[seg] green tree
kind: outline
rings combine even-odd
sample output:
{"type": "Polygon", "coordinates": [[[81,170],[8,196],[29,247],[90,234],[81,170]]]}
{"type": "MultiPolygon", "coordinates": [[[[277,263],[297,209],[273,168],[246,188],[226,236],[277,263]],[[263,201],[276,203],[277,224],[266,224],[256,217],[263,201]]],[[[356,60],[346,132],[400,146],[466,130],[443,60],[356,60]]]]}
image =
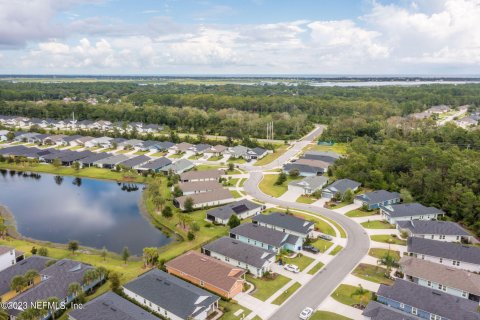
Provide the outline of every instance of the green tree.
{"type": "Polygon", "coordinates": [[[192,212],[194,209],[194,202],[193,198],[189,197],[188,196],[185,200],[184,204],[184,208],[186,212],[192,212]]]}
{"type": "Polygon", "coordinates": [[[124,262],[126,264],[130,256],[130,254],[128,248],[129,247],[124,247],[122,251],[122,259],[124,262]]]}
{"type": "Polygon", "coordinates": [[[77,282],[74,282],[70,283],[67,289],[67,292],[68,296],[77,297],[79,294],[83,292],[82,286],[77,282]]]}
{"type": "Polygon", "coordinates": [[[403,187],[400,191],[400,197],[404,203],[410,203],[414,201],[413,197],[411,193],[408,189],[404,188],[403,187]]]}
{"type": "Polygon", "coordinates": [[[158,261],[159,256],[158,249],[154,247],[148,247],[143,249],[143,258],[145,267],[152,267],[156,265],[158,261]]]}
{"type": "Polygon", "coordinates": [[[7,136],[8,141],[12,141],[15,137],[15,136],[14,132],[11,131],[7,133],[6,138],[7,136]]]}
{"type": "Polygon", "coordinates": [[[230,172],[234,171],[235,167],[234,163],[230,163],[232,162],[228,163],[228,171],[230,172]]]}
{"type": "Polygon", "coordinates": [[[189,231],[187,235],[187,237],[189,241],[193,241],[195,238],[195,234],[191,231],[189,231]]]}
{"type": "Polygon", "coordinates": [[[175,197],[179,197],[183,195],[183,191],[181,190],[179,186],[175,186],[173,191],[172,194],[175,197]]]}
{"type": "Polygon", "coordinates": [[[27,283],[24,276],[22,275],[17,275],[13,277],[10,282],[10,289],[14,291],[19,292],[23,291],[24,289],[27,285],[27,283]]]}
{"type": "Polygon", "coordinates": [[[346,190],[343,195],[343,201],[349,204],[353,203],[354,199],[354,194],[353,192],[350,188],[346,190]]]}
{"type": "Polygon", "coordinates": [[[102,249],[100,254],[104,261],[105,261],[108,254],[108,252],[105,246],[102,248],[102,249]]]}
{"type": "Polygon", "coordinates": [[[173,215],[172,208],[169,206],[165,206],[162,211],[162,216],[166,218],[171,218],[173,215]]]}
{"type": "Polygon", "coordinates": [[[120,277],[120,276],[118,272],[112,272],[109,274],[110,288],[115,292],[119,292],[120,288],[120,282],[121,284],[120,277]]]}
{"type": "Polygon", "coordinates": [[[240,225],[241,221],[240,220],[236,214],[232,214],[227,223],[230,228],[231,229],[232,229],[240,225]]]}
{"type": "Polygon", "coordinates": [[[76,252],[79,248],[79,242],[75,240],[70,240],[68,243],[68,250],[72,251],[72,254],[75,254],[75,250],[76,252]]]}
{"type": "Polygon", "coordinates": [[[300,171],[297,169],[293,169],[289,171],[289,176],[293,178],[295,178],[299,176],[300,175],[300,171]]]}
{"type": "Polygon", "coordinates": [[[55,320],[56,318],[56,313],[58,308],[55,307],[58,306],[59,306],[60,300],[59,298],[55,297],[50,297],[46,299],[47,305],[47,310],[51,316],[52,320],[55,320]]]}
{"type": "Polygon", "coordinates": [[[55,168],[59,168],[62,164],[62,161],[61,163],[60,159],[57,158],[53,160],[53,165],[55,168]]]}
{"type": "Polygon", "coordinates": [[[80,169],[80,163],[77,161],[76,161],[72,163],[72,167],[75,171],[79,171],[80,169]]]}
{"type": "Polygon", "coordinates": [[[285,172],[281,171],[276,180],[275,185],[283,185],[283,183],[287,180],[287,176],[285,172]]]}
{"type": "Polygon", "coordinates": [[[24,279],[26,283],[27,287],[28,285],[32,285],[34,282],[35,278],[39,277],[37,276],[39,275],[37,270],[31,269],[24,274],[24,279]]]}
{"type": "Polygon", "coordinates": [[[48,256],[48,249],[44,247],[40,247],[38,250],[38,255],[42,256],[46,256],[44,257],[48,256]]]}

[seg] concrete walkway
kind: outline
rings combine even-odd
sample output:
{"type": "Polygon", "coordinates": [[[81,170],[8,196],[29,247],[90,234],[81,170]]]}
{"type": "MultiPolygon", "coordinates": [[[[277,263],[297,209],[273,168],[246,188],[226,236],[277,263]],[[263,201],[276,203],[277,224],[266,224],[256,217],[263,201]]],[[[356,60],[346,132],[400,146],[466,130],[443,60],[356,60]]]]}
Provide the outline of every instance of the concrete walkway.
{"type": "Polygon", "coordinates": [[[350,274],[344,279],[343,283],[345,283],[354,286],[362,285],[363,288],[369,290],[373,292],[377,292],[380,286],[380,284],[363,279],[356,276],[352,274],[350,274]]]}
{"type": "Polygon", "coordinates": [[[297,201],[295,200],[302,195],[302,192],[297,190],[287,190],[284,194],[279,197],[280,200],[293,202],[297,201]]]}
{"type": "Polygon", "coordinates": [[[350,218],[353,220],[359,223],[361,223],[369,221],[383,220],[382,216],[378,214],[375,215],[373,215],[364,217],[360,217],[350,218]]]}
{"type": "Polygon", "coordinates": [[[344,214],[350,211],[357,209],[358,209],[362,206],[359,204],[354,203],[337,209],[332,209],[332,211],[342,214],[344,214]]]}
{"type": "Polygon", "coordinates": [[[362,310],[354,308],[350,306],[348,306],[337,301],[331,297],[329,297],[323,301],[320,305],[317,310],[324,310],[343,315],[351,319],[357,320],[358,319],[364,319],[362,315],[362,310]]]}

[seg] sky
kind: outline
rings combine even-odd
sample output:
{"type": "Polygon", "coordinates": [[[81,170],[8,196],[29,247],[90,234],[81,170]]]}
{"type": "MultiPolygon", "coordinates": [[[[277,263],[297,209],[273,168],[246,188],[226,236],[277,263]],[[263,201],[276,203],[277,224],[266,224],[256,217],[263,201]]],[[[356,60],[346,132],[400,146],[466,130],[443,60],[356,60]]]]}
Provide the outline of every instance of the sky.
{"type": "Polygon", "coordinates": [[[293,74],[318,75],[480,75],[480,0],[13,0],[0,0],[0,74],[93,74],[124,75],[190,75],[255,74],[264,75],[293,74]]]}

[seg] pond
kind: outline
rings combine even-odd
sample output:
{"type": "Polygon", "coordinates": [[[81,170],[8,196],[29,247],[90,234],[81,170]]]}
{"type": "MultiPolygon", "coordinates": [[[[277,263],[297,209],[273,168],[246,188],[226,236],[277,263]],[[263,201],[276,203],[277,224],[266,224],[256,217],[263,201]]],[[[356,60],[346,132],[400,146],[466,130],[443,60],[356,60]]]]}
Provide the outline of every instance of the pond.
{"type": "Polygon", "coordinates": [[[26,173],[4,170],[0,170],[0,205],[6,206],[13,214],[15,218],[18,232],[26,237],[46,241],[58,243],[66,243],[71,240],[77,240],[82,245],[100,249],[105,246],[109,251],[120,253],[125,246],[129,248],[130,254],[141,256],[144,247],[160,247],[169,243],[173,240],[153,226],[142,214],[138,206],[141,200],[143,184],[126,184],[108,181],[46,174],[26,173]]]}

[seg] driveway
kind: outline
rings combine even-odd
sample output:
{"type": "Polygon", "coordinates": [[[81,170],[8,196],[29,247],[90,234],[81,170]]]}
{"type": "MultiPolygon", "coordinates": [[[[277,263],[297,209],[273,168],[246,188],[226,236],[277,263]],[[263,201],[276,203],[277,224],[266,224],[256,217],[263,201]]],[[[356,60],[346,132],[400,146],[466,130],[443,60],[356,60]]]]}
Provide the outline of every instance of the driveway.
{"type": "Polygon", "coordinates": [[[361,204],[358,204],[354,203],[337,209],[333,209],[331,210],[341,214],[345,214],[350,211],[361,208],[361,204]]]}
{"type": "Polygon", "coordinates": [[[293,189],[295,190],[288,190],[282,195],[278,198],[284,201],[296,202],[296,199],[302,195],[302,191],[293,189]]]}

